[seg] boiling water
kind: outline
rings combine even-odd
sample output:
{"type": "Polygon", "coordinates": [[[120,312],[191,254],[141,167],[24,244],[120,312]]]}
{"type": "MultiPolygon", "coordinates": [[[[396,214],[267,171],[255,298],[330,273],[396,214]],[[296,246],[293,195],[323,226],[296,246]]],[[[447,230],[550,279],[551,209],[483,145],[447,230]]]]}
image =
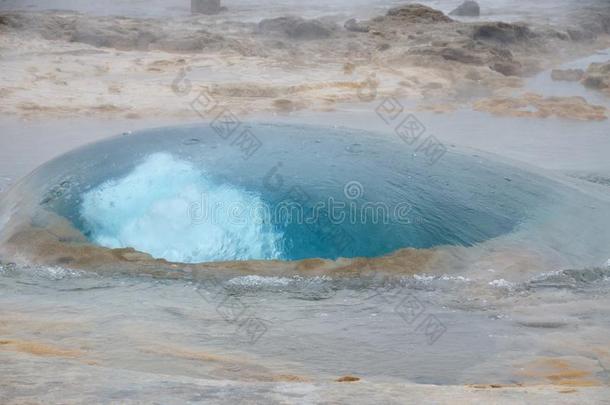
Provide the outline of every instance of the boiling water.
{"type": "Polygon", "coordinates": [[[554,192],[544,179],[509,166],[478,157],[443,149],[435,156],[414,153],[399,139],[384,141],[372,134],[360,131],[317,127],[257,124],[250,126],[249,132],[257,142],[255,154],[245,156],[239,147],[217,135],[212,127],[206,125],[145,131],[91,145],[50,162],[23,183],[41,194],[39,210],[52,211],[71,221],[92,243],[109,248],[131,248],[175,262],[199,262],[262,259],[298,260],[307,258],[376,257],[404,248],[429,248],[446,245],[469,246],[509,233],[530,220],[554,198],[554,192]]]}

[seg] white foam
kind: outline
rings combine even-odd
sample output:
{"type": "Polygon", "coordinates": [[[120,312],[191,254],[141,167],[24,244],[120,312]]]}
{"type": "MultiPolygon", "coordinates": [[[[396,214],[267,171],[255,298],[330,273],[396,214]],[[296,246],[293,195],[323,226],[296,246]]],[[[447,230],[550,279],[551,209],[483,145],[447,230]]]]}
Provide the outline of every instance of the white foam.
{"type": "Polygon", "coordinates": [[[323,283],[332,281],[333,279],[327,276],[303,277],[298,276],[288,277],[266,276],[250,275],[233,278],[227,281],[227,285],[247,287],[265,286],[270,287],[282,287],[294,285],[304,285],[308,286],[315,285],[322,285],[323,283]]]}
{"type": "Polygon", "coordinates": [[[95,243],[110,248],[132,247],[155,257],[177,262],[200,262],[226,260],[275,259],[281,256],[280,245],[281,235],[259,217],[256,210],[250,210],[247,215],[239,217],[234,209],[261,207],[263,203],[258,195],[229,185],[216,185],[201,171],[188,162],[180,160],[166,153],[157,153],[150,156],[129,174],[121,179],[111,180],[84,194],[80,212],[86,227],[95,243]]]}
{"type": "Polygon", "coordinates": [[[510,289],[514,288],[515,284],[504,279],[497,279],[487,283],[491,286],[497,288],[506,289],[510,289]]]}
{"type": "Polygon", "coordinates": [[[412,277],[418,281],[428,282],[436,280],[449,281],[465,282],[466,283],[472,281],[468,278],[463,276],[452,276],[448,275],[436,276],[429,275],[425,274],[416,274],[412,277]]]}
{"type": "Polygon", "coordinates": [[[289,285],[294,282],[294,279],[285,277],[281,277],[269,276],[268,277],[255,275],[248,275],[234,278],[230,280],[226,283],[230,285],[250,287],[257,286],[285,286],[289,285]]]}
{"type": "Polygon", "coordinates": [[[431,281],[435,279],[435,278],[436,277],[425,274],[417,274],[413,275],[413,277],[415,280],[422,281],[431,281]]]}

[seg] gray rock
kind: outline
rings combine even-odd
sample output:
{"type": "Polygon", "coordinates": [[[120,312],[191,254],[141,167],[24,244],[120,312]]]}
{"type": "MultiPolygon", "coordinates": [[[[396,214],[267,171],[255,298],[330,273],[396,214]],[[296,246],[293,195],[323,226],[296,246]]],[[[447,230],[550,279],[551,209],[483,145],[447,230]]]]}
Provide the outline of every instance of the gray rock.
{"type": "Polygon", "coordinates": [[[196,13],[205,14],[215,14],[219,13],[223,9],[220,5],[220,0],[191,0],[191,13],[196,14],[196,13]]]}
{"type": "Polygon", "coordinates": [[[405,23],[415,24],[417,23],[424,24],[452,22],[452,20],[440,11],[420,4],[409,4],[407,5],[393,8],[388,11],[386,17],[402,20],[405,23]]]}
{"type": "Polygon", "coordinates": [[[552,80],[557,81],[569,81],[571,82],[576,81],[580,81],[584,76],[585,72],[581,69],[567,69],[563,70],[559,69],[552,69],[551,76],[552,80]]]}
{"type": "Polygon", "coordinates": [[[504,44],[525,41],[534,38],[536,35],[526,26],[522,24],[512,24],[501,22],[490,22],[478,25],[474,28],[473,39],[478,40],[498,42],[504,44]]]}
{"type": "Polygon", "coordinates": [[[606,89],[610,89],[610,61],[603,63],[592,63],[588,68],[582,83],[587,87],[600,90],[606,89]]]}
{"type": "Polygon", "coordinates": [[[346,30],[354,32],[360,32],[365,33],[369,32],[370,28],[368,25],[361,23],[357,22],[357,20],[353,18],[345,22],[344,27],[346,30]]]}
{"type": "Polygon", "coordinates": [[[155,31],[155,27],[145,23],[141,24],[125,20],[124,24],[116,24],[103,20],[102,21],[82,19],[75,22],[73,31],[68,33],[68,37],[69,41],[83,43],[97,47],[104,47],[125,50],[148,50],[151,44],[155,42],[159,39],[160,33],[155,31]]]}
{"type": "Polygon", "coordinates": [[[595,36],[592,32],[580,30],[581,29],[569,28],[571,29],[567,29],[567,34],[570,40],[575,41],[591,40],[595,38],[595,36]]]}
{"type": "Polygon", "coordinates": [[[330,37],[336,28],[334,25],[322,22],[316,19],[308,20],[298,17],[278,17],[280,18],[266,19],[262,20],[258,25],[259,32],[265,34],[275,34],[280,33],[294,39],[301,39],[305,40],[318,39],[322,39],[330,37]]]}
{"type": "Polygon", "coordinates": [[[466,0],[459,6],[448,14],[450,15],[476,17],[480,16],[480,9],[479,5],[476,1],[470,0],[466,0]]]}
{"type": "Polygon", "coordinates": [[[489,66],[489,68],[505,76],[519,76],[523,74],[523,69],[521,63],[514,61],[508,61],[504,62],[496,62],[489,66]]]}
{"type": "Polygon", "coordinates": [[[444,48],[440,54],[445,60],[449,60],[467,64],[481,65],[483,62],[482,58],[469,52],[466,50],[459,48],[444,48]]]}
{"type": "Polygon", "coordinates": [[[598,76],[587,76],[582,82],[586,87],[599,90],[606,87],[604,83],[604,81],[602,77],[598,76]]]}

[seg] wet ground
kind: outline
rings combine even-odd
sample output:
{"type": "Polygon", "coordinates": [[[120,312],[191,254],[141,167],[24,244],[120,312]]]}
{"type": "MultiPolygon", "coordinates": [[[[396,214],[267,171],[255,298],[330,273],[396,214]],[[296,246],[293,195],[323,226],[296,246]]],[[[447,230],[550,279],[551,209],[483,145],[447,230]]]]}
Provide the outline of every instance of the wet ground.
{"type": "Polygon", "coordinates": [[[153,393],[193,401],[224,401],[227,394],[239,402],[257,397],[264,401],[302,401],[319,391],[325,399],[341,393],[344,388],[335,380],[347,375],[360,379],[353,393],[368,386],[381,398],[388,400],[394,391],[415,393],[419,390],[403,386],[404,382],[450,386],[476,385],[457,396],[495,386],[512,388],[546,386],[548,392],[579,392],[595,402],[595,392],[586,387],[607,387],[610,358],[607,350],[609,270],[546,275],[518,285],[500,281],[485,283],[461,277],[409,277],[396,281],[368,280],[359,285],[346,285],[338,281],[319,279],[242,277],[218,283],[190,283],[78,275],[59,269],[30,269],[25,273],[4,267],[1,274],[2,334],[0,349],[4,369],[11,378],[2,380],[4,399],[66,400],[71,404],[93,398],[97,401],[146,401],[153,393]],[[70,383],[66,376],[79,380],[85,377],[86,385],[70,383]],[[60,382],[50,377],[59,369],[64,377],[60,382]],[[127,386],[116,377],[131,382],[127,386]]]}

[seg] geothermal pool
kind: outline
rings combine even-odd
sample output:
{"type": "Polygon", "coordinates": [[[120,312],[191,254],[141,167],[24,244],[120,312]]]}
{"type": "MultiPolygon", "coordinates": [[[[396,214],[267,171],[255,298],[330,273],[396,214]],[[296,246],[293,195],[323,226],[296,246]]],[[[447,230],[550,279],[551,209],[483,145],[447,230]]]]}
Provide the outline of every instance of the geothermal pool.
{"type": "Polygon", "coordinates": [[[21,185],[40,194],[39,203],[33,210],[50,211],[68,220],[94,244],[109,248],[131,248],[168,261],[190,263],[239,260],[376,257],[388,254],[402,248],[428,248],[445,245],[470,246],[513,231],[553,198],[553,191],[540,177],[481,157],[443,149],[436,155],[414,152],[402,141],[386,141],[362,131],[321,127],[255,124],[247,132],[257,141],[255,153],[245,152],[237,140],[232,142],[220,136],[208,125],[156,129],[121,136],[82,148],[47,163],[21,185]]]}
{"type": "Polygon", "coordinates": [[[298,269],[302,260],[366,259],[401,273],[434,271],[451,273],[488,250],[521,249],[531,256],[528,274],[574,265],[594,266],[607,260],[608,218],[603,213],[609,207],[605,199],[557,176],[512,163],[496,156],[424,137],[417,143],[407,135],[388,137],[377,132],[332,126],[252,122],[230,136],[214,123],[133,131],[76,149],[45,163],[3,195],[0,204],[0,250],[5,262],[56,265],[95,270],[103,263],[107,271],[119,263],[131,262],[130,273],[137,274],[144,263],[131,260],[128,256],[167,267],[161,263],[212,264],[217,272],[224,262],[246,274],[278,275],[275,266],[298,269]],[[384,262],[400,256],[408,268],[384,262]],[[422,254],[431,267],[422,266],[422,254]],[[446,258],[430,260],[440,254],[446,258]]]}

